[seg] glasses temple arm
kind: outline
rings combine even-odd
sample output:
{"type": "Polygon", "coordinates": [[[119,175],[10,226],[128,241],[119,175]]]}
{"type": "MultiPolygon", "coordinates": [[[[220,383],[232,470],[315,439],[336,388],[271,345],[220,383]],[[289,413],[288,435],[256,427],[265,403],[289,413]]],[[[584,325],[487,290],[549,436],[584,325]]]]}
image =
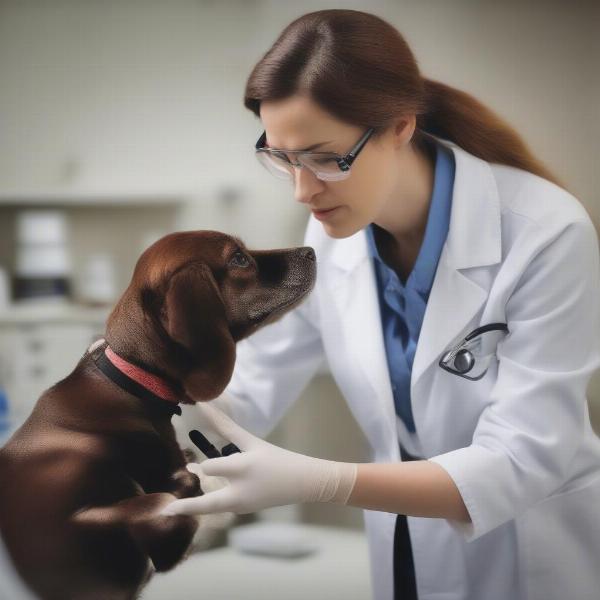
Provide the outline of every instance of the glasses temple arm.
{"type": "Polygon", "coordinates": [[[368,140],[374,131],[374,128],[369,128],[357,143],[350,151],[347,155],[343,157],[343,158],[348,165],[351,165],[357,155],[361,150],[368,140]]]}

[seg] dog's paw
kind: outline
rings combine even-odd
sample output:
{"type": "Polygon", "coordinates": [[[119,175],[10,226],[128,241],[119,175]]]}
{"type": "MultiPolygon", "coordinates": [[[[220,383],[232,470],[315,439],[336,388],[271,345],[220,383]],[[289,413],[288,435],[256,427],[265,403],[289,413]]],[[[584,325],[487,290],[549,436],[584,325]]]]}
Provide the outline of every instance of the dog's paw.
{"type": "Polygon", "coordinates": [[[170,477],[169,492],[179,498],[184,498],[197,496],[201,494],[203,490],[201,486],[199,478],[196,473],[195,473],[189,469],[181,468],[173,473],[170,477]]]}

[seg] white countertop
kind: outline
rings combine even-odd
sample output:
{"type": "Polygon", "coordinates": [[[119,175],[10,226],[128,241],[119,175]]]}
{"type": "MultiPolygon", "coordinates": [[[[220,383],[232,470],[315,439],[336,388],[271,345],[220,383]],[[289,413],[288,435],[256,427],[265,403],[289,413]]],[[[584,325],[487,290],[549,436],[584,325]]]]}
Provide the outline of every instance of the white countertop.
{"type": "Polygon", "coordinates": [[[36,299],[19,301],[0,306],[0,323],[19,323],[76,322],[85,322],[104,323],[111,312],[111,307],[92,307],[74,303],[66,299],[57,298],[53,299],[41,300],[36,299]]]}
{"type": "Polygon", "coordinates": [[[314,554],[297,558],[277,558],[243,553],[230,546],[218,548],[194,554],[171,571],[155,574],[141,596],[141,600],[303,600],[312,599],[320,600],[369,600],[372,596],[371,591],[366,534],[362,531],[302,524],[302,529],[319,548],[314,554]]]}

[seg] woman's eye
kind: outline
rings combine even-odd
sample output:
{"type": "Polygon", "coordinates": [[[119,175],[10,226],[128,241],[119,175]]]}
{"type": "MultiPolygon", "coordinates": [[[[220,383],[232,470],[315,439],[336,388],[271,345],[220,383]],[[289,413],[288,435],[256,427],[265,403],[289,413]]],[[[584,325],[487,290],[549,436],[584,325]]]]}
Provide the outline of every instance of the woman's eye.
{"type": "Polygon", "coordinates": [[[313,159],[314,163],[315,163],[321,166],[332,166],[337,164],[337,163],[335,159],[331,157],[325,157],[323,158],[317,158],[313,159]]]}
{"type": "Polygon", "coordinates": [[[250,265],[250,261],[248,259],[243,253],[238,251],[234,255],[230,261],[230,265],[244,268],[250,265]]]}

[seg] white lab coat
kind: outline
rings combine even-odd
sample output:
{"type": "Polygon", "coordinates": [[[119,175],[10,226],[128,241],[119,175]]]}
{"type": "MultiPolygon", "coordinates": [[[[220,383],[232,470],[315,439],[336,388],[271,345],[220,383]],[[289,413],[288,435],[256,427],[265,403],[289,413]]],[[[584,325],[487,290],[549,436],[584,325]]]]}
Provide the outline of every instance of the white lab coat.
{"type": "MultiPolygon", "coordinates": [[[[315,249],[318,263],[316,287],[304,304],[240,343],[234,375],[226,391],[235,420],[258,435],[267,435],[296,398],[325,359],[333,376],[369,442],[374,462],[399,462],[399,440],[411,454],[435,461],[453,477],[473,520],[469,526],[443,519],[408,518],[420,600],[598,600],[600,596],[600,442],[590,427],[585,387],[600,362],[600,276],[597,234],[586,211],[574,197],[548,181],[518,169],[486,162],[446,141],[439,140],[454,151],[456,170],[449,233],[441,254],[420,333],[411,379],[411,401],[417,434],[410,434],[396,415],[384,347],[375,279],[364,230],[344,239],[331,239],[311,216],[304,242],[315,249]],[[493,322],[507,322],[510,333],[485,336],[480,358],[490,364],[485,376],[476,382],[446,372],[437,364],[444,351],[478,326],[493,322]]],[[[375,600],[393,599],[393,543],[396,514],[368,510],[364,511],[375,600]]]]}

